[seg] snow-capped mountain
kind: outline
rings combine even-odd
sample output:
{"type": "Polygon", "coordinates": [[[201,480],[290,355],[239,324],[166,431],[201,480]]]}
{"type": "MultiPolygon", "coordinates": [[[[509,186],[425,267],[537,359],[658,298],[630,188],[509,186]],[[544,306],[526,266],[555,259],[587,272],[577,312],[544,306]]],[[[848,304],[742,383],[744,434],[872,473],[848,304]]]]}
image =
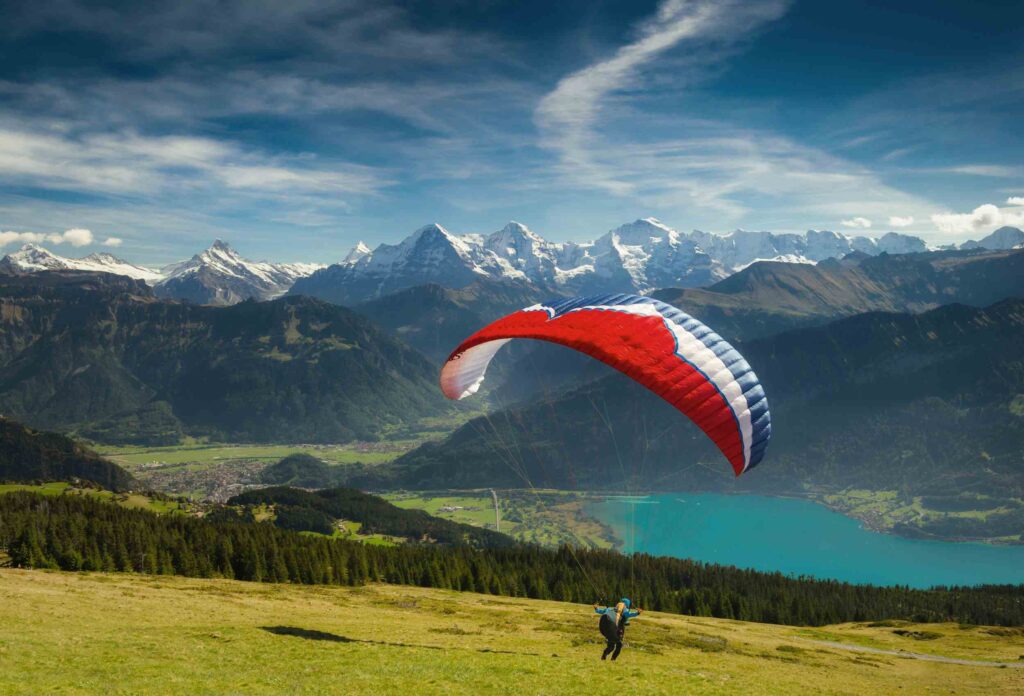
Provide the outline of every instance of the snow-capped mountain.
{"type": "Polygon", "coordinates": [[[247,299],[268,299],[284,294],[296,280],[324,267],[322,264],[253,262],[243,258],[225,242],[217,239],[212,246],[188,260],[166,266],[158,270],[129,263],[108,253],[94,253],[79,259],[65,258],[35,244],[26,244],[18,250],[0,259],[0,272],[25,273],[53,270],[68,270],[111,273],[141,280],[154,287],[154,291],[158,296],[186,300],[203,304],[231,304],[247,299]]]}
{"type": "Polygon", "coordinates": [[[232,304],[248,299],[266,300],[284,294],[298,278],[305,277],[324,266],[319,264],[287,264],[251,261],[243,258],[226,243],[218,239],[206,250],[186,261],[164,267],[162,271],[163,277],[155,286],[155,292],[158,296],[185,300],[196,303],[222,305],[232,304]]]}
{"type": "Polygon", "coordinates": [[[1024,244],[1024,231],[1018,228],[1008,226],[1004,226],[996,230],[979,241],[971,240],[963,243],[960,247],[962,249],[971,249],[982,248],[994,250],[1008,250],[1020,247],[1024,244]]]}
{"type": "MultiPolygon", "coordinates": [[[[30,244],[0,260],[0,269],[21,273],[49,269],[69,269],[112,272],[140,279],[154,286],[156,295],[206,304],[230,304],[247,299],[269,299],[288,292],[309,295],[344,304],[358,303],[410,287],[433,283],[455,289],[483,280],[527,285],[543,293],[566,295],[600,292],[648,292],[657,288],[707,286],[759,261],[809,263],[856,254],[872,255],[927,252],[930,248],[918,237],[891,232],[877,238],[814,229],[802,234],[738,230],[724,235],[698,231],[683,234],[651,217],[620,226],[589,242],[550,242],[521,223],[511,222],[493,234],[454,234],[438,224],[424,226],[397,244],[382,244],[373,249],[360,241],[342,261],[327,267],[316,264],[284,264],[246,260],[221,240],[191,259],[156,270],[130,264],[108,254],[93,254],[82,259],[67,259],[30,244]]],[[[961,248],[1011,249],[1024,243],[1024,231],[1005,226],[978,242],[966,242],[961,248]]]]}
{"type": "Polygon", "coordinates": [[[708,285],[761,259],[810,264],[829,258],[840,258],[854,251],[870,255],[927,251],[926,243],[915,237],[890,232],[880,238],[854,237],[830,231],[810,231],[803,235],[737,231],[723,236],[699,231],[683,234],[650,217],[615,228],[591,242],[550,242],[520,223],[512,222],[491,235],[456,235],[436,224],[423,227],[397,245],[382,244],[372,251],[362,242],[342,261],[296,282],[290,293],[310,295],[345,304],[357,303],[417,285],[435,283],[455,289],[483,279],[530,284],[552,294],[579,294],[591,292],[644,292],[661,287],[692,287],[708,285]]]}
{"type": "Polygon", "coordinates": [[[17,273],[29,273],[47,270],[72,270],[94,272],[103,272],[126,276],[153,284],[163,277],[159,271],[129,263],[108,253],[94,253],[79,259],[65,258],[35,244],[24,244],[18,251],[9,254],[0,259],[0,270],[17,273]]]}
{"type": "Polygon", "coordinates": [[[709,284],[728,276],[727,269],[691,239],[666,226],[654,218],[647,218],[617,227],[596,240],[588,251],[594,260],[595,275],[602,280],[595,291],[607,286],[605,279],[612,280],[616,290],[623,289],[642,292],[659,287],[694,287],[709,284]]]}
{"type": "Polygon", "coordinates": [[[805,234],[758,232],[740,230],[724,235],[708,233],[697,230],[687,236],[732,273],[760,260],[776,260],[794,262],[813,263],[830,258],[840,258],[852,252],[860,252],[872,255],[881,253],[898,254],[929,251],[929,247],[918,237],[890,232],[878,238],[851,236],[827,230],[810,230],[805,234]]]}

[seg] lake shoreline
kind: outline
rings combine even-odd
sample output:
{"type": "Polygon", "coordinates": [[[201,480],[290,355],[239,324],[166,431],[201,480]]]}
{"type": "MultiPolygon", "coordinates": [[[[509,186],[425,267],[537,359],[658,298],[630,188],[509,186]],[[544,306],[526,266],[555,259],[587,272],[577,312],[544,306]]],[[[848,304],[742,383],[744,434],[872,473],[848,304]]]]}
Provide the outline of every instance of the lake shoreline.
{"type": "Polygon", "coordinates": [[[762,571],[874,585],[905,585],[923,588],[941,585],[1018,584],[1024,582],[1024,546],[943,541],[876,532],[855,518],[840,513],[807,496],[793,496],[682,491],[653,494],[630,506],[629,500],[640,497],[593,492],[586,512],[614,528],[617,550],[683,558],[762,571]]]}
{"type": "MultiPolygon", "coordinates": [[[[710,494],[734,496],[755,496],[791,500],[810,501],[843,516],[860,522],[865,530],[906,539],[936,541],[941,542],[982,544],[1000,547],[1024,546],[1024,538],[1017,540],[1008,540],[996,537],[955,537],[931,534],[909,525],[897,523],[888,523],[878,514],[871,515],[859,513],[850,506],[830,501],[828,497],[835,497],[844,493],[834,491],[806,492],[717,491],[707,490],[676,490],[672,491],[653,490],[637,492],[631,496],[638,497],[667,494],[710,494]]],[[[621,494],[592,491],[586,494],[597,497],[617,497],[621,494]]],[[[621,549],[622,543],[617,539],[616,549],[621,549]]]]}

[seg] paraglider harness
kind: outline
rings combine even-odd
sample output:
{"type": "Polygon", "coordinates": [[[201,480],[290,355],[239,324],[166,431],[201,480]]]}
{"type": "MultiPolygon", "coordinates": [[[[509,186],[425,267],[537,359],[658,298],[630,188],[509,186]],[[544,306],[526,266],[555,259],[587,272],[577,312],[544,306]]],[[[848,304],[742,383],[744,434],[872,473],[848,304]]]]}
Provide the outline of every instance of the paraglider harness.
{"type": "Polygon", "coordinates": [[[609,612],[601,615],[599,622],[599,629],[601,633],[610,644],[622,641],[625,627],[623,622],[616,622],[614,613],[609,612]]]}
{"type": "Polygon", "coordinates": [[[599,630],[607,642],[607,646],[602,655],[602,660],[607,658],[610,653],[613,661],[618,657],[623,647],[624,631],[630,617],[638,615],[630,611],[631,601],[625,598],[620,601],[626,606],[617,621],[614,607],[606,607],[601,613],[599,624],[599,630]]]}

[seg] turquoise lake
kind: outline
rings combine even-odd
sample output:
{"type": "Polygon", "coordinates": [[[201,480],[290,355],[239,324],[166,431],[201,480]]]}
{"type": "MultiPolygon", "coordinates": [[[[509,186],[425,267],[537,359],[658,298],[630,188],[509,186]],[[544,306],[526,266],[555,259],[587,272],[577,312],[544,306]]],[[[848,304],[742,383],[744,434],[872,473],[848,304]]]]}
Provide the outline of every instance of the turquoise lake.
{"type": "Polygon", "coordinates": [[[632,498],[615,497],[588,505],[588,513],[610,525],[624,542],[623,552],[635,551],[763,570],[864,583],[918,587],[1024,582],[1024,546],[993,546],[984,544],[913,540],[867,530],[858,522],[810,501],[747,495],[673,493],[632,498]]]}

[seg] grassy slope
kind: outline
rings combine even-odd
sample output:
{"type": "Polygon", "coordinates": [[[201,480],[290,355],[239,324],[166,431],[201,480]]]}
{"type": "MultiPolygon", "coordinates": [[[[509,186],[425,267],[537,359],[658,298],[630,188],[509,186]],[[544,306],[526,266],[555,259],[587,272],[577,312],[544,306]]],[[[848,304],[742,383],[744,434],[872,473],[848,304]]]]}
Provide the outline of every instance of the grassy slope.
{"type": "Polygon", "coordinates": [[[590,607],[404,587],[318,588],[162,577],[66,573],[2,569],[0,583],[0,693],[303,693],[528,694],[831,693],[1020,693],[1024,685],[1024,670],[947,664],[842,651],[810,642],[819,639],[973,659],[1016,661],[1024,652],[1024,637],[945,625],[919,627],[942,635],[939,639],[920,641],[894,635],[892,627],[839,626],[814,630],[657,614],[644,615],[630,630],[627,649],[618,663],[602,665],[597,659],[601,648],[590,607]]]}

